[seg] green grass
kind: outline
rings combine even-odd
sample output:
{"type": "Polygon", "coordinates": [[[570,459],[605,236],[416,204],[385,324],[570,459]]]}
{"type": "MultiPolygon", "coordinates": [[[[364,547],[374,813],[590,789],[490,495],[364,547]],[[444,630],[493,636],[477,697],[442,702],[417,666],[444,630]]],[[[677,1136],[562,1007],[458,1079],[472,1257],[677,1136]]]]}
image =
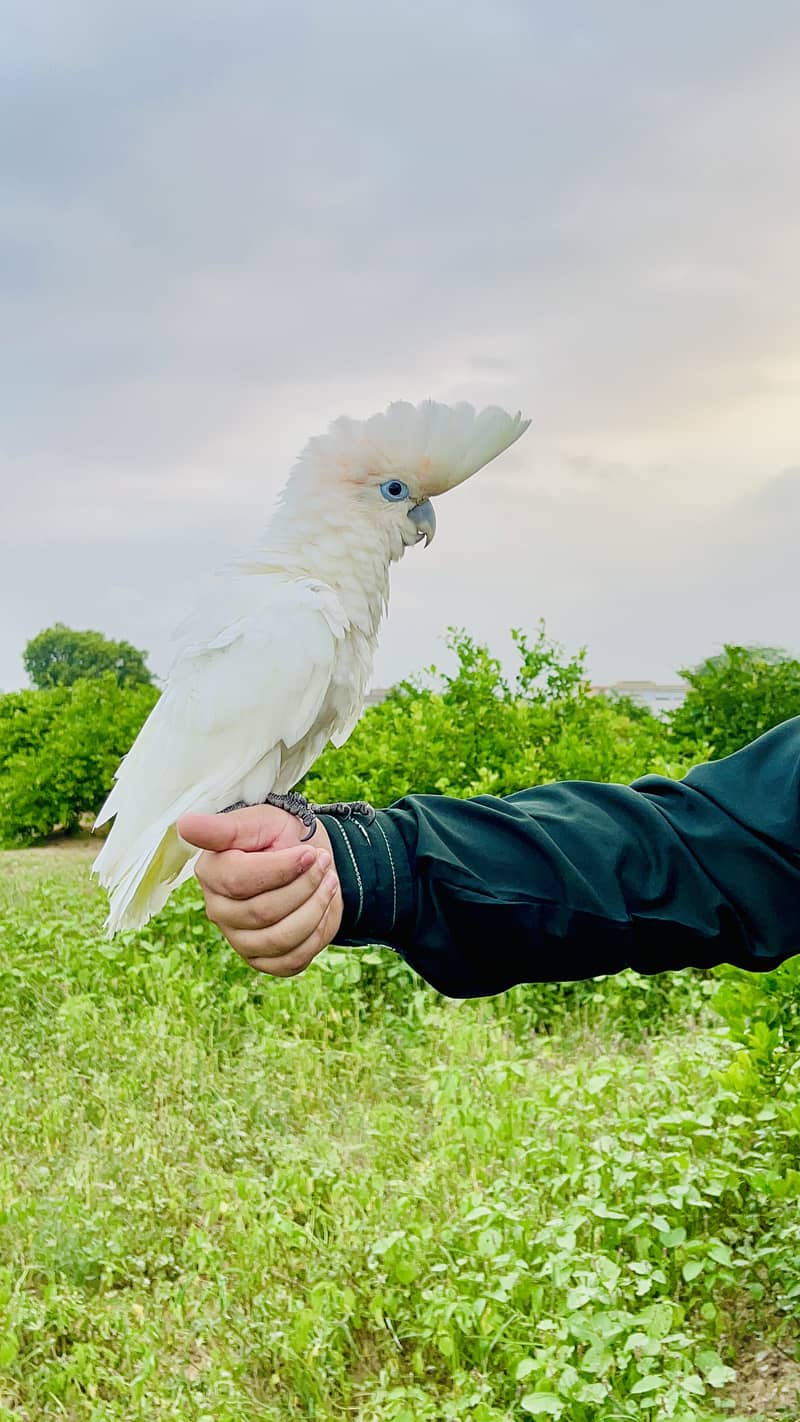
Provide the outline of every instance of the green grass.
{"type": "Polygon", "coordinates": [[[364,1422],[493,1422],[542,1415],[574,1422],[737,1416],[735,1367],[760,1338],[789,1362],[798,1345],[793,1318],[800,1293],[800,1119],[790,1083],[778,1098],[749,1079],[744,1097],[731,1044],[707,1008],[711,983],[692,975],[652,982],[630,978],[577,987],[518,990],[493,1002],[453,1004],[425,989],[391,953],[328,953],[297,981],[271,982],[246,970],[207,926],[191,889],[143,934],[109,945],[99,935],[104,905],[88,884],[86,855],[27,852],[0,858],[0,1418],[22,1422],[172,1418],[224,1422],[354,1418],[364,1422]]]}

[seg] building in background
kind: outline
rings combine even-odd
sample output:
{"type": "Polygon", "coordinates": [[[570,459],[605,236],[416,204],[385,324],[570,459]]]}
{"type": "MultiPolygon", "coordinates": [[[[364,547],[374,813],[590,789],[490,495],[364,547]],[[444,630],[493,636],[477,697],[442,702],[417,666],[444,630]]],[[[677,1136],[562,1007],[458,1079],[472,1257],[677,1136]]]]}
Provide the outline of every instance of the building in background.
{"type": "Polygon", "coordinates": [[[645,706],[655,715],[662,715],[682,704],[688,691],[688,684],[682,681],[671,683],[659,683],[648,680],[622,680],[612,684],[592,686],[591,691],[594,695],[626,696],[638,704],[645,706]]]}
{"type": "Polygon", "coordinates": [[[382,703],[390,693],[391,688],[378,687],[371,690],[367,695],[364,702],[364,707],[374,706],[382,703]]]}

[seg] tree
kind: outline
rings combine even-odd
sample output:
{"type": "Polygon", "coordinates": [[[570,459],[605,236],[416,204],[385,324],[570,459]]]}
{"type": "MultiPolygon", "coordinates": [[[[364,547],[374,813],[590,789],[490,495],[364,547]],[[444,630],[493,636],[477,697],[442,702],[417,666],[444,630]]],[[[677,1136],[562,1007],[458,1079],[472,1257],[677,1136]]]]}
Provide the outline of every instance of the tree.
{"type": "Polygon", "coordinates": [[[100,632],[91,630],[77,631],[57,622],[53,627],[44,630],[28,642],[23,654],[23,660],[27,674],[36,689],[46,689],[72,685],[78,680],[98,678],[112,671],[120,687],[152,685],[153,676],[146,664],[147,653],[139,650],[126,641],[107,640],[100,632]]]}

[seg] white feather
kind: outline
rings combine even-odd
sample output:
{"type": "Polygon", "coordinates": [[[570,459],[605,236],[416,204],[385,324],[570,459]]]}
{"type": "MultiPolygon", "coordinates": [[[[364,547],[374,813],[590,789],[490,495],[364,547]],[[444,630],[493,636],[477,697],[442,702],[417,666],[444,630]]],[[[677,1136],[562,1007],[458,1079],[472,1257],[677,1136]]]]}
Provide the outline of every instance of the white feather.
{"type": "Polygon", "coordinates": [[[215,813],[238,801],[262,802],[270,792],[288,791],[305,774],[329,740],[342,745],[359,717],[369,683],[378,628],[387,604],[389,566],[417,536],[403,509],[381,500],[380,481],[400,474],[416,500],[440,493],[462,481],[516,440],[529,423],[493,408],[476,415],[471,406],[399,403],[362,423],[340,418],[323,437],[311,441],[296,465],[262,544],[216,579],[175,635],[179,649],[163,694],[119,768],[114,786],[97,818],[97,826],[117,817],[93,869],[110,893],[109,932],[141,926],[192,871],[198,853],[178,837],[175,822],[187,811],[215,813]]]}

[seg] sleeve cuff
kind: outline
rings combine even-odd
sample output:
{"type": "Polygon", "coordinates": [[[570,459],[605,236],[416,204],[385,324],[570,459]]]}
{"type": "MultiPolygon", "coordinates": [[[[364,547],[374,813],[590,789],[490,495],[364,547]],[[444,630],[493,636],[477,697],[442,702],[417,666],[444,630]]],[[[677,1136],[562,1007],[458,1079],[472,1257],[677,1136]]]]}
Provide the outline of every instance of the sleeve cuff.
{"type": "Polygon", "coordinates": [[[335,941],[345,945],[383,944],[394,946],[414,918],[415,892],[412,872],[406,844],[387,813],[378,810],[374,820],[368,823],[360,816],[347,819],[325,814],[319,816],[329,836],[344,901],[343,920],[335,941]]]}

